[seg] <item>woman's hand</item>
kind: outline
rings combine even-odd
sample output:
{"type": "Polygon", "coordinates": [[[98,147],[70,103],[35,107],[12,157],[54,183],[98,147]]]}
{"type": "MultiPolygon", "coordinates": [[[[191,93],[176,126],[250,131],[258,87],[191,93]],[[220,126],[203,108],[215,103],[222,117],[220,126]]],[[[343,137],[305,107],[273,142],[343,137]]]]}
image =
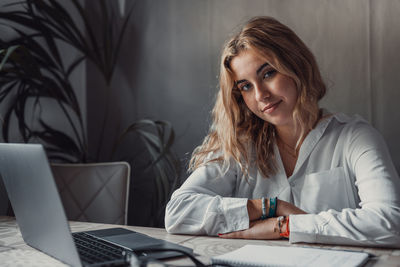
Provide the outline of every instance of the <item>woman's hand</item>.
{"type": "MultiPolygon", "coordinates": [[[[280,239],[279,231],[276,230],[278,222],[276,217],[264,220],[260,220],[262,212],[261,205],[261,199],[249,199],[247,205],[250,223],[250,227],[248,229],[244,230],[221,234],[218,234],[219,237],[224,238],[249,239],[280,239]]],[[[278,199],[277,202],[276,216],[288,216],[292,214],[307,214],[305,212],[294,205],[288,202],[278,199]]],[[[284,229],[286,229],[287,225],[283,225],[284,229]]],[[[269,209],[269,201],[267,206],[269,209]]]]}
{"type": "Polygon", "coordinates": [[[217,235],[222,238],[243,239],[279,239],[280,237],[279,232],[274,232],[274,228],[276,228],[277,218],[268,218],[270,219],[263,220],[251,221],[249,229],[239,231],[222,234],[217,235]]]}
{"type": "MultiPolygon", "coordinates": [[[[265,220],[260,220],[262,212],[262,208],[261,199],[249,199],[247,204],[248,212],[250,223],[250,227],[245,230],[238,231],[222,234],[218,234],[219,237],[224,238],[251,239],[280,239],[279,231],[276,231],[277,227],[277,217],[269,218],[265,220]]],[[[307,214],[303,210],[288,202],[278,199],[277,202],[276,216],[288,216],[292,214],[307,214]]],[[[267,211],[269,207],[269,201],[268,199],[267,211]]],[[[284,225],[285,230],[288,225],[284,225]]]]}

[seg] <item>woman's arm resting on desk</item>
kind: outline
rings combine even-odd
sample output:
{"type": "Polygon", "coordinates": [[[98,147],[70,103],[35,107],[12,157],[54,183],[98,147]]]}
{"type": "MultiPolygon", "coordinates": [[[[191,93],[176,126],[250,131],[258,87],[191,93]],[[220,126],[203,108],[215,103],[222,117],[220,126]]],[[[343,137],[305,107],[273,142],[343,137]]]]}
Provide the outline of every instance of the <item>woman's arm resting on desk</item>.
{"type": "MultiPolygon", "coordinates": [[[[250,227],[250,222],[259,219],[262,213],[261,204],[261,199],[248,200],[247,198],[238,198],[231,197],[234,191],[238,179],[244,179],[241,177],[237,178],[240,173],[234,166],[221,176],[221,170],[218,164],[210,164],[195,170],[180,188],[172,195],[171,199],[166,208],[165,226],[167,231],[171,233],[199,234],[214,235],[247,229],[250,227]]],[[[303,214],[304,212],[288,202],[282,201],[278,199],[277,205],[276,216],[295,214],[303,214]]]]}
{"type": "Polygon", "coordinates": [[[273,230],[276,229],[277,218],[268,218],[270,219],[260,220],[254,221],[250,223],[250,228],[245,230],[237,231],[229,233],[222,234],[218,234],[219,237],[223,238],[246,239],[279,239],[280,237],[279,232],[273,230]]]}
{"type": "Polygon", "coordinates": [[[165,225],[167,231],[172,233],[216,235],[219,233],[228,232],[245,229],[249,228],[249,222],[247,208],[247,198],[235,198],[231,197],[235,188],[236,182],[237,171],[233,168],[222,175],[220,167],[216,164],[210,164],[195,170],[185,182],[180,189],[174,192],[166,208],[165,225]]]}

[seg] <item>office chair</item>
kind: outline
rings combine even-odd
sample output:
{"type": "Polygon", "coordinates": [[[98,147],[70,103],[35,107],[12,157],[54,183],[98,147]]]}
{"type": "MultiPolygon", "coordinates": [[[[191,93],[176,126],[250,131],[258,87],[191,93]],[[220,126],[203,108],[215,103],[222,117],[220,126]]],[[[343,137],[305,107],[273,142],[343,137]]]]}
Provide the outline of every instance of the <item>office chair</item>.
{"type": "Polygon", "coordinates": [[[127,225],[127,219],[130,173],[130,165],[126,162],[112,162],[108,163],[71,164],[57,163],[52,163],[51,167],[64,207],[68,220],[93,222],[98,223],[121,224],[127,225]]]}

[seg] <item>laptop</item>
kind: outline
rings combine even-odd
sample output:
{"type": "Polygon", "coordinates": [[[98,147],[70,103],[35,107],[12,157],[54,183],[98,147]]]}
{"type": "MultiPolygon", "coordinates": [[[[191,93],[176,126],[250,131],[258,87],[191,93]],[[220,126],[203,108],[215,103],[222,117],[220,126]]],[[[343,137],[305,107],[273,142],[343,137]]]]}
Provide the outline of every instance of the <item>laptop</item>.
{"type": "Polygon", "coordinates": [[[71,266],[97,266],[116,265],[125,261],[127,253],[134,253],[139,257],[149,257],[157,259],[163,259],[182,255],[175,250],[193,253],[192,249],[176,244],[122,228],[105,229],[75,233],[71,234],[69,226],[55,182],[43,147],[39,144],[18,144],[0,143],[0,174],[5,186],[24,241],[29,245],[71,266]],[[86,252],[87,242],[91,242],[95,247],[100,246],[109,256],[103,256],[92,259],[91,252],[86,252]]]}

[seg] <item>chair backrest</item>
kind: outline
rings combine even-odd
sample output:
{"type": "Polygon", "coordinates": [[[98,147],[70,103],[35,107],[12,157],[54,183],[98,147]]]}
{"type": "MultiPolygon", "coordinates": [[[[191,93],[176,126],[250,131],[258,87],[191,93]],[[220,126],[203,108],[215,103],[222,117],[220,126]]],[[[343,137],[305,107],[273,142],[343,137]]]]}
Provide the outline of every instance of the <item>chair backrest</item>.
{"type": "Polygon", "coordinates": [[[130,175],[130,165],[126,162],[112,162],[108,163],[69,164],[63,164],[55,163],[51,164],[52,171],[62,200],[68,220],[93,222],[98,223],[121,224],[127,224],[127,217],[129,193],[130,175]]]}

